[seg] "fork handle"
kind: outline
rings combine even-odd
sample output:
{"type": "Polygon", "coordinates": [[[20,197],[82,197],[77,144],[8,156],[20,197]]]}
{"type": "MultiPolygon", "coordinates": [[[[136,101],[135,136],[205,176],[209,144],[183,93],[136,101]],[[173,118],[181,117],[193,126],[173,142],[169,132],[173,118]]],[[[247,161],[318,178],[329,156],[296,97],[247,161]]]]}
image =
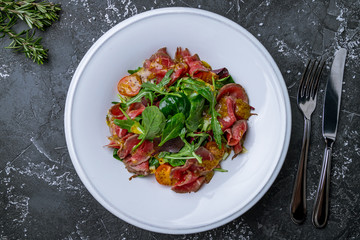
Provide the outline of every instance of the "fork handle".
{"type": "Polygon", "coordinates": [[[306,216],[306,171],[308,151],[309,143],[310,139],[311,125],[311,118],[304,117],[304,131],[302,145],[300,158],[297,173],[295,182],[293,190],[291,202],[290,207],[290,215],[293,222],[297,224],[301,224],[305,220],[306,216]]]}
{"type": "Polygon", "coordinates": [[[324,153],[324,157],[323,162],[320,179],[317,191],[313,210],[312,221],[315,227],[322,228],[326,225],[328,217],[329,200],[330,178],[330,172],[332,148],[334,140],[326,138],[326,147],[324,153]]]}

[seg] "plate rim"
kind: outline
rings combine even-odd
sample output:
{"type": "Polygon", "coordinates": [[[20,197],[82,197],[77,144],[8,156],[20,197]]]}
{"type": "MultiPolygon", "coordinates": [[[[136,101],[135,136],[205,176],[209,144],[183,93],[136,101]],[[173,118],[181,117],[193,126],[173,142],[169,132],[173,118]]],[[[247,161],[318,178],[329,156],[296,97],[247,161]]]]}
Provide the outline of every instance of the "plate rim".
{"type": "Polygon", "coordinates": [[[64,115],[64,127],[67,146],[71,160],[78,175],[82,182],[93,197],[106,209],[119,218],[131,224],[146,230],[168,234],[186,234],[202,232],[219,227],[239,217],[246,212],[258,202],[265,194],[273,184],[283,165],[288,149],[290,141],[292,116],[289,97],[285,82],[281,73],[277,65],[265,47],[248,31],[240,25],[229,19],[216,13],[200,9],[183,7],[168,7],[166,8],[161,8],[144,12],[131,17],[117,24],[102,35],[90,48],[86,53],[79,64],[72,78],[68,91],[66,99],[64,115]],[[172,228],[160,227],[139,221],[130,217],[123,213],[118,211],[105,199],[98,192],[92,185],[85,172],[82,168],[74,146],[71,122],[73,102],[78,83],[87,64],[92,58],[101,46],[116,33],[129,26],[139,21],[152,17],[167,14],[191,14],[198,15],[212,19],[227,25],[246,36],[250,41],[256,47],[269,63],[277,78],[280,88],[284,105],[285,114],[286,120],[285,135],[283,139],[283,144],[280,157],[268,181],[252,200],[245,205],[242,209],[224,218],[206,226],[199,226],[192,228],[172,228]]]}

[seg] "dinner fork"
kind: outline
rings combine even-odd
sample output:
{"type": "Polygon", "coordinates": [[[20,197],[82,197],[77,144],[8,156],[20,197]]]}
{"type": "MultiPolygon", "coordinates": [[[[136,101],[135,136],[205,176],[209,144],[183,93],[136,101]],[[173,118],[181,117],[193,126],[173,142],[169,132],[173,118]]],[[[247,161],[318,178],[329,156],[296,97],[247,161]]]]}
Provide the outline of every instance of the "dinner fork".
{"type": "Polygon", "coordinates": [[[308,150],[310,138],[311,126],[311,116],[316,107],[316,102],[318,89],[320,78],[325,62],[315,60],[315,61],[309,60],[306,67],[301,79],[297,95],[297,104],[304,117],[304,132],[301,151],[299,163],[290,206],[290,212],[292,221],[297,224],[301,224],[305,220],[306,216],[306,170],[308,150]]]}

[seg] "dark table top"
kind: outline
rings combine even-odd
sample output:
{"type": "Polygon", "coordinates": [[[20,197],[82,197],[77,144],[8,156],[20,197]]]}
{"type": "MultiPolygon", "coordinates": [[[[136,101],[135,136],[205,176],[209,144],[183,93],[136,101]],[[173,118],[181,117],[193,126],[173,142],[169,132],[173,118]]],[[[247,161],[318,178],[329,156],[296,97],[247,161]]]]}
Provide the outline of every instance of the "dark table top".
{"type": "MultiPolygon", "coordinates": [[[[0,157],[0,239],[195,239],[360,239],[360,187],[359,183],[360,157],[360,99],[359,95],[360,63],[360,28],[359,24],[360,0],[292,1],[255,0],[251,1],[233,0],[198,1],[182,0],[123,0],[119,1],[59,0],[62,8],[61,19],[43,33],[38,32],[43,38],[43,43],[49,50],[49,61],[42,66],[35,64],[21,54],[3,48],[11,42],[7,38],[0,39],[0,157]],[[273,185],[261,200],[242,216],[223,226],[206,232],[188,235],[166,235],[142,230],[117,218],[100,205],[89,193],[80,180],[73,166],[67,150],[64,134],[64,108],[67,91],[75,70],[85,53],[102,34],[118,23],[139,13],[159,8],[176,6],[198,8],[215,12],[236,22],[253,34],[268,50],[278,65],[288,88],[293,116],[290,146],[284,165],[273,185]],[[330,210],[329,221],[325,229],[318,230],[312,225],[310,217],[300,227],[291,222],[289,215],[289,204],[300,152],[303,130],[303,118],[296,105],[297,88],[300,76],[308,59],[321,56],[328,61],[320,86],[318,105],[322,102],[326,80],[329,75],[329,66],[338,47],[345,47],[348,51],[343,84],[340,121],[337,140],[334,146],[331,170],[330,210]]],[[[313,115],[309,158],[307,170],[308,187],[307,196],[308,213],[310,216],[320,173],[324,144],[321,132],[321,121],[322,109],[319,105],[313,115]]]]}

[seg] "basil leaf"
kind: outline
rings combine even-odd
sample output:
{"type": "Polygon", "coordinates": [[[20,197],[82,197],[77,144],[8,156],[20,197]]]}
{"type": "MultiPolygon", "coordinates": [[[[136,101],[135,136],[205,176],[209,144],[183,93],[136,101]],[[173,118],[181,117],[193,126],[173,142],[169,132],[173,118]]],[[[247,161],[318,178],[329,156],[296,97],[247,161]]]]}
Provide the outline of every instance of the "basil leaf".
{"type": "Polygon", "coordinates": [[[121,128],[130,131],[132,126],[135,124],[135,121],[130,119],[122,120],[118,119],[114,119],[114,124],[115,124],[121,128]]]}
{"type": "Polygon", "coordinates": [[[181,112],[174,115],[174,116],[170,118],[166,124],[166,125],[162,134],[161,143],[160,141],[159,146],[161,146],[166,142],[171,139],[178,137],[182,130],[184,126],[185,119],[185,115],[181,112]]]}
{"type": "Polygon", "coordinates": [[[138,69],[132,70],[128,70],[128,73],[131,74],[138,72],[141,68],[141,67],[136,68],[138,69]]]}
{"type": "Polygon", "coordinates": [[[156,136],[160,135],[160,134],[164,127],[166,119],[162,112],[160,111],[158,107],[154,106],[148,106],[150,107],[146,107],[142,113],[142,119],[143,117],[142,123],[145,132],[144,134],[144,138],[149,140],[153,140],[156,136]]]}
{"type": "Polygon", "coordinates": [[[166,86],[171,80],[171,76],[174,71],[175,70],[171,69],[167,71],[167,72],[159,84],[156,85],[160,87],[160,88],[166,86]]]}

